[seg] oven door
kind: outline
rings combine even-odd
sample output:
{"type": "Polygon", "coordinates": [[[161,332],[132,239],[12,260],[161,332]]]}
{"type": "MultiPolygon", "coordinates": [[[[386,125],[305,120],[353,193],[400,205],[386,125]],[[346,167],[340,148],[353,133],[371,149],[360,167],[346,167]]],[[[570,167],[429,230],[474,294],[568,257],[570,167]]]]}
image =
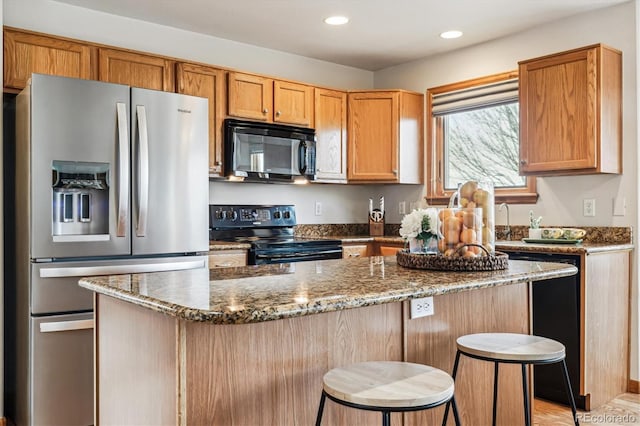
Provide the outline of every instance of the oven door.
{"type": "Polygon", "coordinates": [[[287,247],[268,249],[251,249],[249,252],[249,264],[257,265],[262,264],[291,263],[294,262],[335,259],[342,259],[342,246],[302,247],[297,247],[287,247]]]}

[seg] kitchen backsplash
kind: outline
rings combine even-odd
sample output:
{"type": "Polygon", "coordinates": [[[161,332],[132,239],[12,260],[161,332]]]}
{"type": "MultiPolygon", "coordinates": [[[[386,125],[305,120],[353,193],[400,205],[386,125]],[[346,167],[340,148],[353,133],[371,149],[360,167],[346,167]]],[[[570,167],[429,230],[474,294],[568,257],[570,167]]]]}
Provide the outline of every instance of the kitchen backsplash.
{"type": "MultiPolygon", "coordinates": [[[[369,227],[367,223],[361,224],[311,224],[297,225],[294,233],[298,236],[312,237],[335,236],[364,236],[369,235],[369,227]]],[[[596,243],[625,244],[632,243],[632,227],[579,227],[587,232],[583,240],[586,243],[596,243]]],[[[528,226],[521,226],[515,225],[511,227],[511,240],[519,240],[528,237],[528,226]]],[[[385,236],[399,237],[399,232],[400,224],[385,224],[385,236]]],[[[496,238],[499,240],[505,240],[505,226],[496,226],[496,238]]],[[[567,225],[558,227],[572,227],[567,225]]]]}

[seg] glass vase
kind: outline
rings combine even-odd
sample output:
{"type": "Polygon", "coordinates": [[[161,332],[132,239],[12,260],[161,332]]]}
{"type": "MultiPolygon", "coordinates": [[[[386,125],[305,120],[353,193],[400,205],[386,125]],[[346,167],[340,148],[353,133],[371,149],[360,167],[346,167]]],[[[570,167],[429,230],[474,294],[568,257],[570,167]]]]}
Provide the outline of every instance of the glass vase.
{"type": "Polygon", "coordinates": [[[493,183],[484,181],[469,181],[458,185],[458,189],[451,198],[449,207],[468,208],[482,208],[482,218],[481,239],[483,247],[492,255],[495,251],[495,192],[493,183]],[[457,197],[457,203],[453,202],[457,197]]]}
{"type": "Polygon", "coordinates": [[[440,240],[438,244],[438,248],[439,252],[446,256],[456,256],[473,257],[485,254],[480,245],[484,245],[483,236],[483,209],[479,208],[446,208],[439,211],[440,227],[440,240]]]}

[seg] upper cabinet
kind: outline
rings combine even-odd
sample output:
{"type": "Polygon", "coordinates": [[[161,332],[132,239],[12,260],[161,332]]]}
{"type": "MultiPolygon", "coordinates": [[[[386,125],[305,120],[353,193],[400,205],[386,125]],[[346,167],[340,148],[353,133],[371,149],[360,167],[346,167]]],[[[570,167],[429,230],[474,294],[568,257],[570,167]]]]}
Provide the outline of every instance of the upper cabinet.
{"type": "Polygon", "coordinates": [[[314,104],[315,126],[317,144],[316,149],[316,180],[321,181],[337,181],[346,182],[347,178],[347,98],[346,92],[315,88],[315,100],[314,104]]]}
{"type": "Polygon", "coordinates": [[[599,44],[578,49],[519,62],[520,130],[520,175],[569,175],[607,173],[622,173],[622,56],[620,51],[599,44]]]}
{"type": "Polygon", "coordinates": [[[313,87],[301,84],[277,80],[251,74],[232,72],[228,73],[228,116],[309,127],[313,124],[312,110],[313,106],[313,87]]]}
{"type": "Polygon", "coordinates": [[[8,28],[4,28],[4,77],[3,82],[4,88],[16,89],[20,90],[25,87],[32,73],[38,73],[85,79],[92,79],[91,66],[91,47],[87,44],[71,41],[61,38],[46,36],[25,31],[8,28]]]}
{"type": "Polygon", "coordinates": [[[225,84],[225,71],[217,68],[186,63],[178,63],[176,67],[176,73],[177,89],[178,93],[185,94],[207,98],[209,107],[209,171],[210,175],[222,175],[223,145],[222,125],[224,118],[224,109],[226,97],[225,84]]]}
{"type": "Polygon", "coordinates": [[[150,55],[124,50],[104,48],[100,48],[98,55],[99,72],[98,77],[100,81],[129,85],[134,87],[173,92],[175,87],[174,72],[174,62],[162,57],[150,55]]]}
{"type": "Polygon", "coordinates": [[[393,91],[381,91],[349,92],[348,97],[348,181],[399,183],[423,183],[423,151],[424,139],[423,135],[424,115],[423,94],[395,90],[393,91]]]}

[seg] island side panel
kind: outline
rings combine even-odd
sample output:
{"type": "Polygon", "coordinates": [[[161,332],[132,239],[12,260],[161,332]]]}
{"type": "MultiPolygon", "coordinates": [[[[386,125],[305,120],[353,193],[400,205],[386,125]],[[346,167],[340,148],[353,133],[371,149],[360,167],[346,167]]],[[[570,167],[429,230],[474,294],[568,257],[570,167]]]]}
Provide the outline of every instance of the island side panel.
{"type": "MultiPolygon", "coordinates": [[[[456,350],[456,338],[466,334],[489,332],[508,332],[528,334],[530,325],[529,302],[529,283],[519,284],[434,296],[434,315],[410,320],[410,302],[406,302],[405,326],[407,335],[407,361],[431,365],[452,374],[456,350]]],[[[494,364],[461,356],[455,388],[455,394],[463,425],[491,425],[494,364]]],[[[522,383],[520,365],[500,364],[499,371],[498,425],[524,424],[522,383]]],[[[443,406],[426,411],[406,414],[405,425],[441,424],[444,412],[443,406]]],[[[453,418],[450,414],[449,424],[453,425],[453,418]]]]}
{"type": "MultiPolygon", "coordinates": [[[[233,426],[302,425],[314,424],[321,392],[323,375],[333,367],[366,360],[402,360],[402,307],[400,302],[253,324],[235,325],[214,325],[202,323],[186,323],[186,382],[187,424],[199,424],[233,426]]],[[[380,413],[349,409],[327,401],[322,426],[354,424],[380,424],[380,413]]],[[[395,414],[392,423],[399,426],[402,422],[401,414],[395,414]]]]}
{"type": "Polygon", "coordinates": [[[162,425],[178,425],[178,406],[176,381],[178,372],[176,351],[177,319],[126,302],[117,300],[108,296],[96,294],[95,299],[96,369],[97,373],[96,388],[97,407],[96,412],[97,423],[101,426],[135,424],[162,425]]]}
{"type": "Polygon", "coordinates": [[[589,409],[594,410],[622,393],[627,392],[629,373],[629,320],[630,288],[629,284],[630,252],[617,252],[593,254],[588,255],[586,265],[584,300],[583,325],[585,338],[584,345],[584,368],[586,372],[584,391],[588,395],[589,409]]]}

